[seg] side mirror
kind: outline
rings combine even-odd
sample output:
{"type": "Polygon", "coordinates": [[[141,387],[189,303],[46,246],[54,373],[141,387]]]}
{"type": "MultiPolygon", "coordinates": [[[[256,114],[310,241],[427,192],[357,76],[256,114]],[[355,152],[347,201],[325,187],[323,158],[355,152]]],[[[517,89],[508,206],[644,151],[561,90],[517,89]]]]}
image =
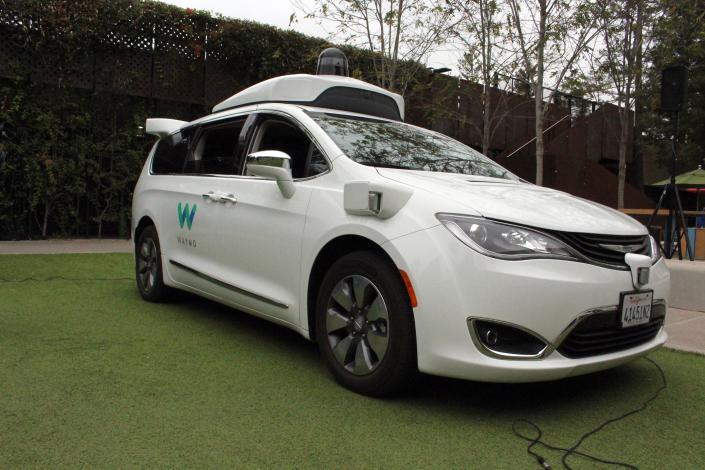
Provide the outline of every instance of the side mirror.
{"type": "Polygon", "coordinates": [[[295,192],[291,168],[291,157],[284,152],[273,150],[264,150],[247,155],[246,169],[248,174],[269,179],[275,180],[282,194],[286,198],[291,198],[295,192]]]}

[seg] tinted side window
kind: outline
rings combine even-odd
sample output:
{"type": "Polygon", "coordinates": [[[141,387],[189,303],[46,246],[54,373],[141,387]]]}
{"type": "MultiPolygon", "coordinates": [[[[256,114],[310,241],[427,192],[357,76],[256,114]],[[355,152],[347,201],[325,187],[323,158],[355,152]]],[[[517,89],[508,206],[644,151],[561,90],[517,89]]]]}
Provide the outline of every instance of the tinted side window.
{"type": "Polygon", "coordinates": [[[252,151],[274,150],[283,151],[291,157],[292,174],[293,178],[303,178],[316,175],[326,171],[328,167],[327,162],[321,153],[305,132],[296,126],[279,118],[272,118],[262,122],[252,151]]]}
{"type": "Polygon", "coordinates": [[[312,143],[311,151],[309,157],[308,168],[306,172],[306,176],[313,176],[324,172],[328,170],[328,165],[327,161],[321,152],[312,143]]]}
{"type": "Polygon", "coordinates": [[[188,138],[184,137],[180,132],[171,136],[166,137],[158,142],[153,159],[152,166],[152,173],[157,174],[177,174],[181,173],[188,151],[188,138]]]}
{"type": "Polygon", "coordinates": [[[243,126],[244,120],[237,121],[206,128],[201,133],[194,150],[186,165],[185,172],[190,173],[217,174],[227,175],[235,174],[237,151],[238,137],[243,126]]]}

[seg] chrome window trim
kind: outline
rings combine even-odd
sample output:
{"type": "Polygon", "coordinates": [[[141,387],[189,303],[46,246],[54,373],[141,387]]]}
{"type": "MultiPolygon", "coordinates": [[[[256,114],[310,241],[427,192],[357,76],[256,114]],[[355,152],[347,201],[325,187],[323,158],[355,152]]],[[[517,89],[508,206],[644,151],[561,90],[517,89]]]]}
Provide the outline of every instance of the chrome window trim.
{"type": "Polygon", "coordinates": [[[289,309],[288,305],[284,303],[263,295],[255,293],[201,272],[193,268],[172,259],[170,259],[169,263],[193,274],[207,281],[220,286],[255,299],[283,309],[289,309]]]}
{"type": "MultiPolygon", "coordinates": [[[[223,178],[239,179],[244,180],[251,180],[274,181],[273,179],[266,178],[257,176],[241,175],[215,174],[208,174],[204,173],[202,174],[168,174],[164,175],[160,174],[153,175],[158,177],[163,176],[170,177],[174,176],[193,177],[223,178]]],[[[331,171],[326,172],[311,176],[310,177],[294,179],[293,182],[303,182],[311,180],[324,175],[331,171]]]]}
{"type": "MultiPolygon", "coordinates": [[[[480,352],[492,358],[508,360],[539,360],[546,357],[558,349],[564,340],[571,334],[574,329],[589,317],[619,310],[619,305],[612,305],[592,308],[579,313],[564,329],[556,338],[554,341],[549,341],[540,335],[520,325],[505,321],[482,317],[467,317],[466,321],[472,342],[480,352]],[[475,321],[479,321],[477,320],[497,323],[521,330],[543,341],[547,346],[537,354],[533,355],[521,355],[505,353],[493,350],[485,345],[478,337],[475,327],[475,321]]],[[[655,306],[657,305],[667,307],[665,299],[656,299],[651,304],[655,306]]],[[[663,317],[667,316],[667,312],[665,309],[663,317]]]]}

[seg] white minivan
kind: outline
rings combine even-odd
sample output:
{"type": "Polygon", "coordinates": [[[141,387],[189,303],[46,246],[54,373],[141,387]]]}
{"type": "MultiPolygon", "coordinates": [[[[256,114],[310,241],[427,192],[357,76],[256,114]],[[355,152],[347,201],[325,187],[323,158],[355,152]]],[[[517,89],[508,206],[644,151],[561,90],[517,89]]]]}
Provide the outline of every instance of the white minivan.
{"type": "Polygon", "coordinates": [[[335,379],[358,393],[379,396],[400,391],[417,372],[482,381],[515,382],[550,380],[606,369],[644,355],[662,345],[670,277],[657,244],[643,225],[613,209],[558,191],[529,184],[471,148],[441,134],[404,123],[404,101],[399,95],[349,77],[330,75],[292,75],[271,79],[253,86],[216,105],[211,114],[190,123],[160,118],[147,120],[147,132],[159,137],[149,155],[134,191],[132,229],[135,248],[137,286],[145,300],[168,300],[172,288],[192,292],[288,327],[316,342],[335,379]]]}

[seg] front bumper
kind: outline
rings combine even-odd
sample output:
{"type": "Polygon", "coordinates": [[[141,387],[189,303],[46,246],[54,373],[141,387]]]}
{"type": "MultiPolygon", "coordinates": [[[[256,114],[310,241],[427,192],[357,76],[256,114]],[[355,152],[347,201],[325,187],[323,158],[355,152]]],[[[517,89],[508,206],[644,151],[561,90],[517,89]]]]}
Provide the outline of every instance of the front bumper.
{"type": "MultiPolygon", "coordinates": [[[[587,263],[547,259],[542,260],[506,261],[481,255],[458,241],[442,225],[411,234],[386,242],[385,247],[409,275],[418,299],[415,317],[419,369],[425,373],[475,380],[499,382],[520,382],[550,380],[615,367],[647,353],[665,343],[666,334],[662,329],[650,341],[622,351],[575,359],[565,357],[556,350],[565,333],[582,313],[597,308],[617,308],[621,292],[634,290],[630,272],[604,268],[587,263]],[[510,360],[493,357],[480,351],[473,342],[467,326],[468,317],[491,319],[523,327],[549,342],[549,351],[538,359],[510,360]]],[[[643,288],[654,290],[654,300],[666,300],[669,294],[670,276],[664,261],[660,261],[651,267],[650,282],[643,288]]]]}

